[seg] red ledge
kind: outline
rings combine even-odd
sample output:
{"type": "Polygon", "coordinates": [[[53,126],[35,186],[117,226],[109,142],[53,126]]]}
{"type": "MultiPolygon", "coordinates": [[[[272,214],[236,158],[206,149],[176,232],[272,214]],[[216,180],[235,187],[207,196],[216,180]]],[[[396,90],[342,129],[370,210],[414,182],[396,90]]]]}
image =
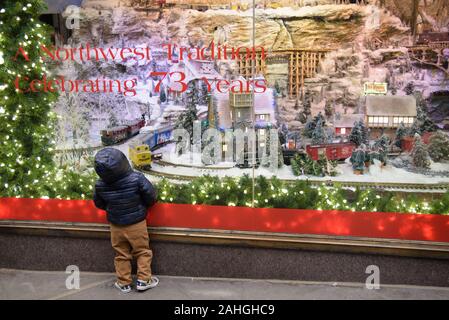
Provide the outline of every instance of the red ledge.
{"type": "MultiPolygon", "coordinates": [[[[148,217],[148,224],[152,227],[160,227],[231,230],[246,231],[324,235],[411,240],[442,242],[449,242],[449,215],[429,215],[369,212],[301,210],[296,209],[257,208],[159,203],[150,209],[148,217]]],[[[0,198],[0,220],[23,220],[94,223],[107,223],[105,212],[96,208],[91,200],[30,199],[22,198],[0,198]]]]}

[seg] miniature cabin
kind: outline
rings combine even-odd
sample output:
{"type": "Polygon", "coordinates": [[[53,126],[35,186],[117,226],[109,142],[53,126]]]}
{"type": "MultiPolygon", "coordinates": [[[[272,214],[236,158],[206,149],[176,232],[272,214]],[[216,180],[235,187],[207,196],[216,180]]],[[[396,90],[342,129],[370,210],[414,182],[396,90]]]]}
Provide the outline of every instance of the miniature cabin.
{"type": "Polygon", "coordinates": [[[368,128],[370,129],[372,138],[377,138],[383,133],[384,133],[392,137],[402,122],[406,127],[410,127],[414,122],[417,116],[416,98],[412,96],[366,96],[366,109],[365,122],[368,128]]]}

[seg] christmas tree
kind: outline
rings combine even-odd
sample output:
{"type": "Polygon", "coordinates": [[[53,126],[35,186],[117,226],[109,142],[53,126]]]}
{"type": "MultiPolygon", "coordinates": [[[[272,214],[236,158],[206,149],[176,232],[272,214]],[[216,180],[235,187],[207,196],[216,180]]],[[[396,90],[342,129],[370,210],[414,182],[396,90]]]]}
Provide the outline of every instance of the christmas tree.
{"type": "Polygon", "coordinates": [[[323,176],[335,176],[337,173],[336,167],[337,163],[333,161],[328,160],[324,154],[320,155],[318,160],[314,161],[310,156],[303,156],[298,154],[291,160],[291,164],[292,170],[294,175],[298,176],[302,175],[323,176]]]}
{"type": "Polygon", "coordinates": [[[387,164],[388,155],[388,151],[390,144],[390,139],[387,135],[383,134],[375,143],[374,145],[375,151],[375,158],[380,161],[383,165],[387,164]]]}
{"type": "Polygon", "coordinates": [[[312,143],[315,144],[322,144],[327,143],[327,136],[325,130],[324,126],[323,128],[323,123],[321,119],[319,117],[318,120],[314,129],[312,133],[312,143]]]}
{"type": "Polygon", "coordinates": [[[188,88],[186,92],[186,110],[183,111],[178,118],[175,127],[181,129],[186,129],[190,136],[190,142],[192,145],[194,136],[193,133],[193,126],[194,122],[198,120],[197,111],[197,100],[196,89],[194,83],[190,81],[188,88]]]}
{"type": "Polygon", "coordinates": [[[207,105],[209,100],[209,95],[208,88],[205,82],[202,82],[201,85],[200,90],[200,94],[198,103],[201,105],[207,105]]]}
{"type": "Polygon", "coordinates": [[[403,122],[402,121],[396,131],[394,144],[399,148],[402,148],[402,139],[407,136],[408,132],[408,130],[405,126],[403,122]]]}
{"type": "Polygon", "coordinates": [[[407,96],[408,95],[413,95],[415,91],[415,86],[413,82],[408,82],[404,89],[404,90],[407,96]]]}
{"type": "Polygon", "coordinates": [[[441,131],[438,131],[432,135],[430,139],[428,147],[429,153],[430,156],[433,161],[438,162],[444,160],[449,160],[449,138],[446,134],[441,131]]]}
{"type": "Polygon", "coordinates": [[[163,103],[167,102],[167,97],[166,93],[165,86],[161,85],[160,91],[161,89],[159,99],[161,103],[163,103]]]}
{"type": "Polygon", "coordinates": [[[294,108],[295,110],[299,110],[299,100],[297,99],[296,98],[294,108]]]}
{"type": "Polygon", "coordinates": [[[53,157],[55,146],[54,137],[56,114],[50,110],[57,98],[57,94],[49,91],[32,92],[22,82],[18,91],[14,85],[16,79],[27,77],[31,79],[40,79],[48,72],[41,57],[40,45],[50,46],[51,29],[39,21],[39,15],[46,9],[43,0],[14,1],[8,0],[0,4],[0,133],[2,145],[0,149],[0,196],[40,196],[47,195],[53,188],[53,180],[54,166],[53,157]]]}
{"type": "Polygon", "coordinates": [[[115,127],[119,125],[119,122],[115,114],[116,113],[112,111],[110,112],[109,121],[109,127],[115,127]]]}
{"type": "Polygon", "coordinates": [[[414,140],[414,145],[411,156],[412,156],[412,160],[414,165],[419,168],[429,168],[430,165],[429,154],[426,147],[422,141],[420,136],[416,133],[414,140]]]}
{"type": "MultiPolygon", "coordinates": [[[[310,92],[307,90],[304,95],[304,99],[302,103],[303,111],[297,115],[296,120],[300,121],[302,123],[306,123],[311,115],[311,103],[310,92]]],[[[296,109],[296,104],[295,107],[296,109]]]]}
{"type": "Polygon", "coordinates": [[[363,174],[365,167],[365,162],[370,159],[365,150],[365,146],[363,144],[354,150],[351,156],[350,161],[352,165],[354,172],[363,174]]]}
{"type": "Polygon", "coordinates": [[[324,127],[326,126],[325,118],[323,116],[320,111],[320,113],[312,119],[308,121],[307,122],[305,126],[303,131],[303,135],[308,138],[312,138],[313,134],[318,122],[321,122],[321,126],[324,127]]]}
{"type": "Polygon", "coordinates": [[[368,141],[368,131],[364,123],[361,120],[354,123],[354,126],[349,136],[349,141],[353,142],[356,146],[360,146],[362,144],[366,144],[368,141]]]}
{"type": "Polygon", "coordinates": [[[331,100],[326,100],[325,107],[325,115],[329,120],[330,116],[331,118],[333,114],[333,107],[330,101],[331,100]]]}
{"type": "Polygon", "coordinates": [[[375,145],[373,145],[381,151],[381,152],[385,152],[388,151],[388,148],[390,144],[390,139],[387,135],[383,134],[379,139],[375,141],[375,145]]]}

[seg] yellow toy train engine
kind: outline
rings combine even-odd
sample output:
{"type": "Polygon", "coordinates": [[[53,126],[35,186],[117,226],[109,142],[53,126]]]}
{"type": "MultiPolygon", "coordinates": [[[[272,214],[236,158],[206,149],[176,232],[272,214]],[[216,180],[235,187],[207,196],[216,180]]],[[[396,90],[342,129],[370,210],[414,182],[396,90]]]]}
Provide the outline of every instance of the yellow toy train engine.
{"type": "Polygon", "coordinates": [[[145,144],[133,144],[129,145],[129,156],[133,167],[141,169],[151,169],[152,157],[151,151],[149,145],[145,144]]]}

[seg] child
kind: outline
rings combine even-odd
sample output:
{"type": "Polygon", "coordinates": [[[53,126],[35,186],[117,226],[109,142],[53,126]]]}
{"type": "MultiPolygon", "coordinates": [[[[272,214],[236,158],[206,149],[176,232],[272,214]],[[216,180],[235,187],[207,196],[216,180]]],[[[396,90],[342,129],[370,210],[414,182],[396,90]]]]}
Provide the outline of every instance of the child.
{"type": "Polygon", "coordinates": [[[100,178],[95,184],[94,203],[99,209],[106,210],[111,232],[111,242],[116,254],[114,262],[118,280],[114,286],[124,293],[130,292],[132,280],[131,275],[131,261],[134,256],[137,260],[137,280],[136,289],[141,292],[159,285],[159,280],[151,274],[152,252],[149,247],[149,237],[146,222],[147,211],[157,200],[156,190],[143,174],[133,171],[125,155],[119,150],[112,148],[106,148],[99,151],[95,157],[95,170],[100,178]]]}

